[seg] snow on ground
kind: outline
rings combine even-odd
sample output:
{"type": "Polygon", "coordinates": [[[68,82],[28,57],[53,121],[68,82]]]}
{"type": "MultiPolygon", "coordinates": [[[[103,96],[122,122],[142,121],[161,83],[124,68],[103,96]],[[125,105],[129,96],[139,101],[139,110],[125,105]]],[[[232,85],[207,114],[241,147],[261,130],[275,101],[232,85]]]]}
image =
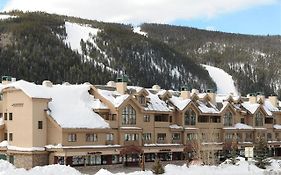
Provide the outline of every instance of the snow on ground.
{"type": "MultiPolygon", "coordinates": [[[[164,175],[196,175],[208,174],[209,175],[248,175],[252,174],[256,175],[273,174],[281,174],[281,169],[280,167],[281,161],[271,160],[271,165],[266,170],[260,169],[251,163],[249,165],[243,158],[235,165],[224,163],[218,166],[203,166],[193,165],[189,167],[184,165],[180,166],[169,164],[165,166],[165,171],[164,175]]],[[[55,174],[64,175],[83,175],[75,169],[71,167],[62,165],[51,165],[40,167],[35,167],[29,170],[22,169],[16,168],[11,164],[4,160],[0,160],[0,174],[3,175],[39,175],[37,174],[44,175],[57,175],[55,174]]],[[[101,169],[94,175],[125,175],[127,174],[122,172],[114,174],[105,169],[101,169]]],[[[152,171],[146,170],[148,171],[136,171],[126,175],[153,175],[152,171]]]]}
{"type": "Polygon", "coordinates": [[[4,14],[0,14],[0,20],[4,20],[10,18],[14,18],[14,16],[4,14]]]}
{"type": "Polygon", "coordinates": [[[238,92],[234,84],[234,82],[231,75],[230,75],[223,70],[219,68],[207,65],[202,64],[202,65],[209,73],[209,74],[215,83],[216,83],[217,87],[217,93],[220,94],[228,94],[233,93],[233,95],[238,95],[238,92]]]}
{"type": "Polygon", "coordinates": [[[134,33],[138,33],[139,34],[147,37],[147,33],[142,31],[141,32],[141,27],[139,26],[135,27],[134,26],[133,31],[134,33]]]}
{"type": "Polygon", "coordinates": [[[99,30],[100,29],[93,28],[86,25],[80,25],[76,23],[65,22],[65,26],[67,35],[67,37],[65,41],[65,43],[69,43],[72,50],[77,50],[79,54],[82,54],[82,52],[80,44],[81,38],[85,42],[90,39],[91,39],[90,35],[97,35],[97,33],[99,30]]]}

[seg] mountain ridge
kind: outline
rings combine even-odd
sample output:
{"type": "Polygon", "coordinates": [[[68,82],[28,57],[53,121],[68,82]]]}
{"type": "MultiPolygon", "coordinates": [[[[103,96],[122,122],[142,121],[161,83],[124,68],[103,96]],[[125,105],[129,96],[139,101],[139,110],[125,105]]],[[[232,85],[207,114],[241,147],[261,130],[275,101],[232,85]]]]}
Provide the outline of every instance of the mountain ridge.
{"type": "MultiPolygon", "coordinates": [[[[232,69],[231,65],[238,66],[240,57],[235,57],[235,61],[231,62],[221,61],[220,59],[227,58],[230,52],[234,52],[238,47],[234,49],[220,52],[221,44],[218,39],[212,40],[209,45],[203,37],[192,30],[191,34],[185,40],[190,42],[187,44],[182,40],[175,39],[180,36],[178,31],[164,33],[168,40],[165,41],[159,34],[163,31],[162,26],[148,26],[154,24],[145,24],[141,25],[141,31],[147,32],[147,36],[141,35],[133,31],[133,26],[115,23],[106,23],[92,20],[49,14],[40,12],[26,13],[15,11],[8,14],[18,16],[17,18],[0,21],[0,30],[2,40],[0,42],[0,73],[12,75],[16,77],[38,82],[48,79],[57,82],[68,81],[72,83],[77,83],[85,81],[89,81],[95,84],[104,84],[110,80],[115,80],[118,70],[125,70],[129,76],[132,84],[146,87],[150,87],[154,84],[158,84],[164,88],[180,89],[182,85],[189,85],[190,88],[207,89],[212,89],[216,90],[216,86],[206,70],[200,64],[208,64],[222,68],[227,72],[233,75],[240,91],[244,94],[254,91],[263,91],[267,94],[274,92],[279,94],[280,84],[277,83],[276,88],[272,88],[276,80],[274,79],[272,84],[267,84],[261,88],[242,88],[238,85],[248,80],[239,81],[238,76],[247,76],[244,74],[240,75],[237,69],[232,69]],[[65,21],[72,23],[78,23],[82,26],[87,24],[92,27],[101,30],[94,35],[85,40],[81,40],[80,43],[82,54],[75,50],[71,49],[70,45],[63,41],[67,36],[65,21]],[[7,45],[3,45],[5,37],[12,41],[7,45]],[[16,62],[22,64],[13,69],[11,65],[15,65],[16,62]],[[24,67],[31,66],[30,70],[24,67]],[[172,44],[170,37],[174,39],[172,44]],[[187,54],[186,49],[191,53],[187,54]],[[193,41],[198,39],[200,42],[193,41]],[[210,54],[210,51],[215,53],[210,54]],[[220,43],[217,45],[213,43],[220,43]]],[[[276,51],[269,46],[263,46],[279,56],[279,52],[276,51]]],[[[258,47],[258,44],[253,44],[252,48],[258,47]]],[[[278,78],[276,82],[281,82],[278,78]]],[[[277,59],[277,65],[280,65],[277,59]]]]}

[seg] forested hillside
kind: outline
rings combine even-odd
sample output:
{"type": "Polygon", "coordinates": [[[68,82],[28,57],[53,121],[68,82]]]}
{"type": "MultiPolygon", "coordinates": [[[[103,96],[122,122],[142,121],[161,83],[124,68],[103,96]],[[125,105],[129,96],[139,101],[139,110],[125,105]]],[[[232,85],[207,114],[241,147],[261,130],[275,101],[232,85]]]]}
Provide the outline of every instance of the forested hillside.
{"type": "Polygon", "coordinates": [[[281,65],[281,36],[259,36],[235,34],[211,31],[201,30],[193,28],[167,25],[153,24],[143,24],[141,27],[142,31],[146,32],[149,37],[162,42],[168,45],[184,55],[188,56],[198,63],[209,64],[223,69],[232,75],[240,92],[244,95],[254,92],[263,92],[266,94],[278,93],[281,98],[281,73],[280,69],[281,65]]]}
{"type": "Polygon", "coordinates": [[[1,35],[0,48],[0,75],[11,75],[20,79],[25,79],[30,81],[34,81],[39,83],[45,79],[58,83],[65,81],[76,83],[88,81],[94,84],[103,84],[110,80],[114,80],[119,70],[123,70],[128,74],[131,84],[150,87],[154,84],[158,84],[164,88],[171,88],[178,89],[183,85],[187,84],[191,87],[204,89],[211,88],[215,89],[216,86],[204,68],[194,62],[191,58],[176,51],[172,48],[162,42],[148,38],[133,32],[130,25],[114,24],[93,21],[70,17],[46,14],[47,13],[28,13],[14,12],[9,15],[16,15],[16,17],[0,21],[0,31],[1,35]],[[65,43],[65,39],[68,37],[65,26],[65,21],[73,23],[87,24],[89,26],[100,29],[97,35],[92,35],[88,41],[81,40],[82,53],[71,49],[70,43],[65,43]]]}
{"type": "Polygon", "coordinates": [[[140,29],[148,34],[145,36],[134,32],[132,25],[99,22],[94,20],[87,20],[79,18],[55,15],[40,12],[28,13],[23,13],[19,11],[8,13],[14,17],[0,21],[0,75],[10,75],[22,79],[39,83],[46,79],[59,83],[66,81],[73,83],[79,83],[88,81],[94,84],[102,84],[115,79],[119,71],[125,71],[130,79],[130,84],[150,87],[154,84],[158,84],[164,88],[178,89],[185,84],[192,88],[207,89],[216,89],[216,86],[205,69],[199,64],[207,64],[222,68],[234,77],[235,82],[243,96],[248,93],[261,91],[267,94],[278,93],[281,99],[281,36],[257,36],[234,34],[220,32],[201,30],[193,28],[154,24],[142,24],[140,29]],[[78,30],[85,30],[82,28],[93,28],[97,34],[91,34],[85,39],[78,40],[79,50],[73,48],[73,43],[68,42],[70,35],[67,24],[80,26],[78,30]]]}

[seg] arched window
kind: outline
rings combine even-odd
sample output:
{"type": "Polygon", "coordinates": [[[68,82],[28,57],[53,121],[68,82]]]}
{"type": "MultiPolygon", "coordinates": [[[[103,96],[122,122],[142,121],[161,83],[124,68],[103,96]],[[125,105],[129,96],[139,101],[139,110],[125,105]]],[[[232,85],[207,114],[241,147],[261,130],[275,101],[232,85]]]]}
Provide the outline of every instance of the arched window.
{"type": "Polygon", "coordinates": [[[227,111],[224,116],[224,126],[232,126],[233,124],[233,114],[229,111],[227,111]]]}
{"type": "Polygon", "coordinates": [[[263,114],[260,112],[258,112],[255,117],[255,126],[263,126],[263,114]]]}
{"type": "Polygon", "coordinates": [[[190,109],[186,111],[184,117],[184,121],[185,125],[195,125],[196,123],[196,113],[191,109],[190,109]]]}
{"type": "Polygon", "coordinates": [[[129,105],[125,107],[122,112],[122,124],[125,125],[135,125],[136,123],[136,112],[132,106],[130,105],[129,105]]]}

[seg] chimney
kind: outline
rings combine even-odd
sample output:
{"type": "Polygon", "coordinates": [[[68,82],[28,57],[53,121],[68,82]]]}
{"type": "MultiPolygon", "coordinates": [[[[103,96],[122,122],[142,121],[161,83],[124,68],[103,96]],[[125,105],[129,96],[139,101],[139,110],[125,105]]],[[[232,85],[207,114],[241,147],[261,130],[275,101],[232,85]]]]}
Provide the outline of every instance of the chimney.
{"type": "Polygon", "coordinates": [[[48,80],[44,80],[42,83],[43,86],[48,87],[52,87],[53,83],[52,82],[48,80]]]}
{"type": "Polygon", "coordinates": [[[187,86],[182,86],[184,87],[181,87],[180,97],[184,99],[189,99],[190,97],[190,91],[189,91],[187,86]]]}
{"type": "Polygon", "coordinates": [[[209,89],[208,88],[207,93],[211,100],[211,103],[214,105],[216,105],[216,93],[213,91],[215,90],[209,89]]]}
{"type": "Polygon", "coordinates": [[[117,76],[116,89],[117,92],[121,94],[125,94],[127,90],[127,85],[128,79],[127,75],[126,75],[122,73],[122,74],[117,76]]]}
{"type": "Polygon", "coordinates": [[[158,85],[154,85],[153,84],[152,89],[158,92],[160,91],[161,87],[158,85]]]}
{"type": "Polygon", "coordinates": [[[191,92],[193,94],[198,94],[200,92],[196,89],[192,89],[191,92]]]}
{"type": "Polygon", "coordinates": [[[268,98],[271,103],[274,107],[278,107],[278,103],[277,96],[272,94],[272,96],[271,94],[268,98]]]}
{"type": "Polygon", "coordinates": [[[254,93],[250,93],[249,95],[248,93],[249,101],[252,105],[253,104],[257,103],[257,98],[255,94],[254,93]]]}
{"type": "Polygon", "coordinates": [[[4,85],[8,84],[12,82],[12,79],[14,82],[15,79],[10,76],[2,76],[2,84],[4,85]]]}
{"type": "Polygon", "coordinates": [[[265,101],[265,97],[263,92],[257,92],[257,101],[261,100],[262,103],[266,102],[265,101]]]}

